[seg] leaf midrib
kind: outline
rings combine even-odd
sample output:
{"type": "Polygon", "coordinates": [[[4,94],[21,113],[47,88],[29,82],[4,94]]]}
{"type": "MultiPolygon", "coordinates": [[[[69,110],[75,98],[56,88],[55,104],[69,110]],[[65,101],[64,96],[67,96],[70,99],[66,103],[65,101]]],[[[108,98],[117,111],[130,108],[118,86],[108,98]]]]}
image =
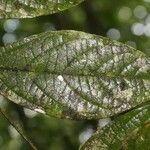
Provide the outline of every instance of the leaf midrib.
{"type": "Polygon", "coordinates": [[[42,71],[36,71],[36,68],[31,68],[29,69],[25,66],[24,68],[10,67],[6,67],[0,66],[0,72],[12,72],[16,73],[20,72],[25,73],[30,73],[28,74],[32,73],[36,75],[46,74],[57,75],[57,76],[62,75],[79,77],[88,77],[107,78],[113,80],[120,78],[123,78],[129,80],[141,79],[145,80],[149,80],[149,78],[143,78],[145,77],[141,78],[140,76],[138,77],[139,76],[134,76],[134,78],[129,76],[120,75],[116,76],[117,75],[111,75],[109,76],[108,74],[100,72],[101,73],[98,73],[94,72],[94,74],[90,73],[84,73],[80,72],[82,73],[76,71],[72,72],[73,71],[69,72],[63,71],[58,72],[60,71],[52,71],[48,70],[42,71]]]}

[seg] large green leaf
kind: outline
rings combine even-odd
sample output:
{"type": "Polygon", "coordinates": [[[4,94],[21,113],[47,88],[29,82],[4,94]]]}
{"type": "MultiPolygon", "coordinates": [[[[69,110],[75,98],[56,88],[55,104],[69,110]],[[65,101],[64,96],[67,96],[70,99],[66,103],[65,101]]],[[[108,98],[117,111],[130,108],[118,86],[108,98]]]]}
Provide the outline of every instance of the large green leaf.
{"type": "Polygon", "coordinates": [[[109,40],[109,39],[98,36],[75,31],[58,31],[56,32],[48,32],[26,38],[9,46],[4,47],[0,49],[0,94],[17,103],[24,106],[53,116],[62,118],[85,119],[95,119],[112,116],[121,113],[150,100],[150,59],[141,52],[118,42],[109,40]]]}
{"type": "Polygon", "coordinates": [[[150,137],[150,105],[147,105],[147,106],[137,109],[118,118],[112,122],[108,125],[103,128],[98,129],[96,133],[81,147],[81,150],[134,150],[132,149],[139,150],[147,150],[149,149],[150,137]]]}
{"type": "Polygon", "coordinates": [[[80,3],[85,0],[0,0],[0,18],[29,18],[44,15],[52,14],[69,8],[80,3]]]}

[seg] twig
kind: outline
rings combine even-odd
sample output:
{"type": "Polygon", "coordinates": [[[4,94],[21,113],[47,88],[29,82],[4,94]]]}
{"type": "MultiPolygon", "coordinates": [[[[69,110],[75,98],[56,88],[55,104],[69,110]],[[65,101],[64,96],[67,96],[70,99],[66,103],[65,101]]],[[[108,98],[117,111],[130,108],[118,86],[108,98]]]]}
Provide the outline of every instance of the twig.
{"type": "Polygon", "coordinates": [[[20,130],[15,123],[8,117],[9,116],[5,114],[7,113],[0,108],[0,112],[9,123],[13,126],[22,137],[32,148],[34,150],[38,150],[36,147],[29,139],[23,132],[22,130],[21,132],[21,128],[20,130]]]}

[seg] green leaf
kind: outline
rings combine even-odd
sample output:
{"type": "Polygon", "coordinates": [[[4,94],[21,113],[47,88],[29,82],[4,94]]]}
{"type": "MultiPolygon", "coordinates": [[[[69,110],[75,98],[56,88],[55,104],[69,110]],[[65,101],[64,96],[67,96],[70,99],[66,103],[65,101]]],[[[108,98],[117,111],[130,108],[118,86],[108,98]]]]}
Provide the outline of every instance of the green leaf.
{"type": "Polygon", "coordinates": [[[26,38],[9,46],[3,47],[0,50],[0,94],[17,103],[31,109],[48,114],[49,115],[61,118],[82,119],[96,119],[108,117],[127,111],[150,100],[150,59],[141,52],[116,41],[112,41],[106,38],[81,32],[73,31],[58,31],[54,32],[48,32],[26,38]]]}
{"type": "Polygon", "coordinates": [[[0,0],[0,18],[30,18],[38,16],[51,14],[62,11],[76,5],[80,3],[85,0],[24,0],[26,1],[20,0],[0,0]]]}
{"type": "Polygon", "coordinates": [[[150,105],[147,105],[147,106],[134,110],[116,119],[109,124],[102,128],[98,129],[96,133],[84,144],[81,146],[80,150],[131,150],[135,149],[142,150],[148,150],[150,141],[150,105]]]}

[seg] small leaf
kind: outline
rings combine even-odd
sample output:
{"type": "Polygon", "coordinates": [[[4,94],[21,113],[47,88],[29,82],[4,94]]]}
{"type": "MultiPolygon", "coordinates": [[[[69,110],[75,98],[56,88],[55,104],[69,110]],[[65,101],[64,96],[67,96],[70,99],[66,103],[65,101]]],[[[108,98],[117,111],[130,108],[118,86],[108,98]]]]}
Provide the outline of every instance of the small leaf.
{"type": "Polygon", "coordinates": [[[84,144],[82,146],[80,149],[81,150],[121,150],[126,150],[141,149],[147,149],[149,148],[150,122],[150,105],[147,105],[147,106],[134,110],[118,118],[112,122],[108,125],[107,125],[103,128],[98,129],[96,133],[84,144]]]}
{"type": "Polygon", "coordinates": [[[96,119],[108,117],[116,115],[125,111],[127,111],[145,102],[150,101],[150,59],[141,52],[118,42],[109,40],[109,39],[102,37],[81,32],[73,31],[56,31],[54,32],[48,32],[26,38],[23,41],[17,42],[9,46],[4,47],[0,49],[0,94],[17,103],[31,109],[53,116],[61,118],[84,119],[96,119]]]}
{"type": "Polygon", "coordinates": [[[62,11],[76,5],[80,3],[85,0],[82,0],[47,0],[24,0],[26,1],[20,0],[0,0],[0,18],[30,18],[38,16],[51,14],[62,11]]]}

